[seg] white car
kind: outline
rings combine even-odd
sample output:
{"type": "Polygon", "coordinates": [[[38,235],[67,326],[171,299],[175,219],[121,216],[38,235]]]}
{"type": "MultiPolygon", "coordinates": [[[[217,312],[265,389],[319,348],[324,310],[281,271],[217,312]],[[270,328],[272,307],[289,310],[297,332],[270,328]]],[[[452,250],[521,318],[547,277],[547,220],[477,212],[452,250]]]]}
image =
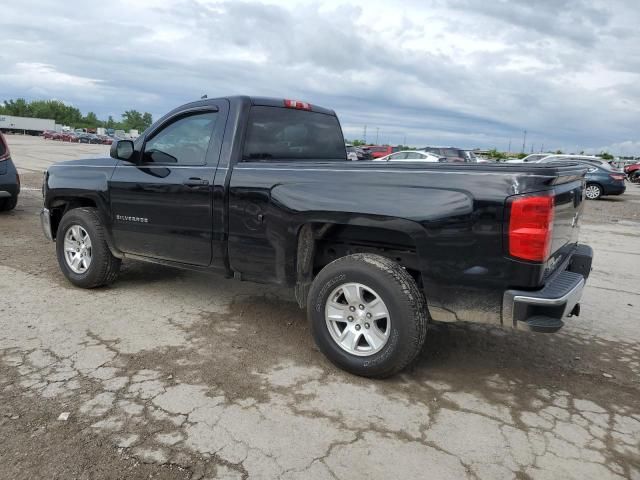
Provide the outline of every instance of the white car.
{"type": "Polygon", "coordinates": [[[347,155],[347,160],[354,161],[358,161],[357,151],[355,147],[354,146],[349,144],[345,144],[347,155]]]}
{"type": "Polygon", "coordinates": [[[548,153],[539,153],[535,154],[531,154],[521,159],[511,159],[506,161],[506,163],[522,163],[537,162],[550,155],[552,155],[548,153]]]}
{"type": "Polygon", "coordinates": [[[440,157],[432,153],[424,151],[399,151],[383,157],[373,160],[376,161],[393,161],[416,162],[431,162],[433,163],[444,162],[447,160],[444,157],[440,157]]]}

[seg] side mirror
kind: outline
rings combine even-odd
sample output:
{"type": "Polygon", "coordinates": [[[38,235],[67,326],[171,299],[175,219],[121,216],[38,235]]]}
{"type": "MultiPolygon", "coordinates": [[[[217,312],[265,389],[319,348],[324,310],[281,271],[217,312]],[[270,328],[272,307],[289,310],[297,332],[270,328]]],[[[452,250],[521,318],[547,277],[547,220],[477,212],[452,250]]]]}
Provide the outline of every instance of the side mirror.
{"type": "Polygon", "coordinates": [[[133,141],[129,140],[115,140],[111,145],[110,152],[110,156],[115,159],[124,160],[129,161],[133,155],[134,151],[134,145],[133,141]]]}

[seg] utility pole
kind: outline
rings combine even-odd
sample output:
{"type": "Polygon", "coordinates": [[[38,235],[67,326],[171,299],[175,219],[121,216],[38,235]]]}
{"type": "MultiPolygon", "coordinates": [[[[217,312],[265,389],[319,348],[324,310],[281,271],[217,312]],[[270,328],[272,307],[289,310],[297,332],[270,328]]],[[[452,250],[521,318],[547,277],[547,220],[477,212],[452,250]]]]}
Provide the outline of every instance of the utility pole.
{"type": "Polygon", "coordinates": [[[540,153],[544,152],[544,142],[541,147],[540,153]]]}
{"type": "Polygon", "coordinates": [[[404,135],[403,146],[407,146],[407,139],[406,134],[404,135]]]}
{"type": "Polygon", "coordinates": [[[532,142],[531,147],[531,153],[533,153],[534,149],[534,145],[532,142]]]}
{"type": "Polygon", "coordinates": [[[523,132],[523,138],[522,153],[525,153],[526,143],[526,138],[527,132],[525,129],[523,132]]]}
{"type": "Polygon", "coordinates": [[[366,143],[367,132],[367,125],[364,125],[363,140],[365,145],[367,142],[366,143]]]}
{"type": "Polygon", "coordinates": [[[375,144],[378,145],[379,131],[379,127],[376,127],[376,140],[375,144]]]}
{"type": "Polygon", "coordinates": [[[509,139],[508,149],[508,153],[510,154],[511,146],[511,139],[509,139]]]}

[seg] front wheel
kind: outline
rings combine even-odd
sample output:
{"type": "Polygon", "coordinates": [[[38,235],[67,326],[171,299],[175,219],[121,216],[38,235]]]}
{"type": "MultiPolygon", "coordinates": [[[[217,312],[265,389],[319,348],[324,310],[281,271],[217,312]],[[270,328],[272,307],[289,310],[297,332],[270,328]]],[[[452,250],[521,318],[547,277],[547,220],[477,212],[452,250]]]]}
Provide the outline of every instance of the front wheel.
{"type": "Polygon", "coordinates": [[[593,200],[599,199],[602,195],[602,189],[599,185],[595,184],[587,184],[585,192],[585,195],[588,199],[593,200]]]}
{"type": "Polygon", "coordinates": [[[121,260],[113,256],[106,242],[106,233],[95,208],[77,208],[70,211],[64,215],[58,227],[56,241],[56,249],[59,266],[66,277],[72,284],[84,288],[94,288],[112,283],[117,277],[120,268],[121,260]]]}
{"type": "Polygon", "coordinates": [[[309,293],[307,309],[313,337],[320,350],[337,366],[353,374],[369,377],[384,378],[399,372],[413,361],[423,346],[427,327],[427,312],[424,297],[410,274],[398,264],[382,256],[370,254],[356,254],[341,258],[324,267],[314,280],[309,293]]]}

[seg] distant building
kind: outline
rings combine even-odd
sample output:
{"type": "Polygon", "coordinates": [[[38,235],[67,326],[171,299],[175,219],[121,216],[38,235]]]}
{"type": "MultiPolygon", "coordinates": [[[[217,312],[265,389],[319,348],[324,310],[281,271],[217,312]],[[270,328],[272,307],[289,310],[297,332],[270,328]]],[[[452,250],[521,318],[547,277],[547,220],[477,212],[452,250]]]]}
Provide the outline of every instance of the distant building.
{"type": "Polygon", "coordinates": [[[56,130],[56,125],[54,119],[45,119],[4,115],[0,114],[0,130],[5,133],[20,133],[33,135],[37,135],[46,130],[56,130]]]}

